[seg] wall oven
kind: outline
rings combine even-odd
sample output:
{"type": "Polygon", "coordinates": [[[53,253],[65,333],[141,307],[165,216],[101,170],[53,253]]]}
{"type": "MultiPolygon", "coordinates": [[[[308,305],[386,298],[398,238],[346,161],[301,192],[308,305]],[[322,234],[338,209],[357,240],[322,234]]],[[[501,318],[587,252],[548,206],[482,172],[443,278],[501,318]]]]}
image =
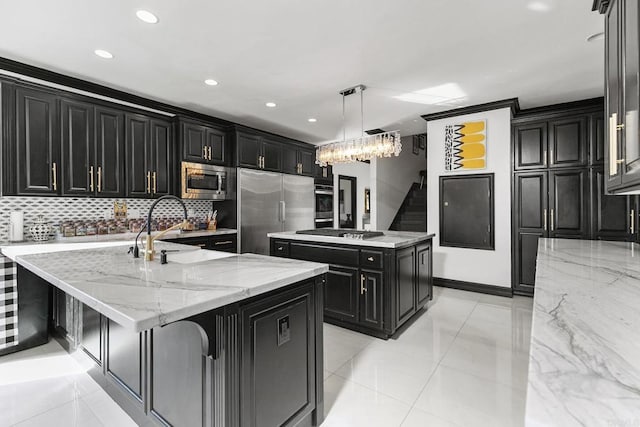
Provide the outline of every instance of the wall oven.
{"type": "Polygon", "coordinates": [[[216,166],[196,163],[182,162],[181,171],[181,198],[186,199],[219,200],[225,200],[227,196],[229,172],[227,167],[216,166]]]}
{"type": "Polygon", "coordinates": [[[315,228],[331,228],[333,225],[333,203],[334,197],[333,186],[329,185],[315,185],[315,228]]]}

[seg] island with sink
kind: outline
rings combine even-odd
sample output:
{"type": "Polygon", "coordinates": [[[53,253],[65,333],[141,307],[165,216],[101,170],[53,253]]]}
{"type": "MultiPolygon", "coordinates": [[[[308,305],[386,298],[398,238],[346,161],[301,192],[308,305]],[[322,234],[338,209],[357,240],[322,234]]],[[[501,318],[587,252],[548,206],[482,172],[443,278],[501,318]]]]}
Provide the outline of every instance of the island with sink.
{"type": "Polygon", "coordinates": [[[47,288],[44,315],[49,330],[74,356],[91,361],[89,373],[138,424],[201,426],[296,425],[320,425],[323,419],[323,344],[322,321],[323,293],[328,265],[319,263],[276,258],[253,254],[233,254],[167,242],[155,242],[156,252],[166,251],[166,263],[134,257],[129,252],[131,242],[94,242],[90,244],[34,245],[2,252],[17,264],[17,288],[47,288]]]}
{"type": "Polygon", "coordinates": [[[326,263],[330,265],[324,293],[324,321],[383,339],[391,337],[432,299],[433,276],[432,271],[432,239],[435,234],[412,232],[382,231],[367,231],[348,229],[323,229],[270,233],[270,254],[274,256],[326,263]]]}

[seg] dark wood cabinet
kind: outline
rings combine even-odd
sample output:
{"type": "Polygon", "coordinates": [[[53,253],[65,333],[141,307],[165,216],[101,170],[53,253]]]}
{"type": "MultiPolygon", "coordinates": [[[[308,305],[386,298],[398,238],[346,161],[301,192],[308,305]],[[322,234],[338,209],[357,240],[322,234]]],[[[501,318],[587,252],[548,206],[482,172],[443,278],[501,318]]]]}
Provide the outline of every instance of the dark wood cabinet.
{"type": "Polygon", "coordinates": [[[589,209],[589,169],[569,169],[565,170],[550,171],[548,180],[549,186],[548,190],[549,198],[549,237],[588,239],[589,229],[588,225],[589,209]]]}
{"type": "Polygon", "coordinates": [[[591,141],[590,148],[590,165],[600,165],[604,164],[605,158],[605,130],[606,126],[603,114],[601,113],[591,115],[590,120],[590,133],[591,131],[590,140],[591,141]]]}
{"type": "Polygon", "coordinates": [[[98,106],[95,109],[95,133],[96,159],[97,169],[95,170],[96,178],[96,195],[106,197],[123,197],[125,194],[125,146],[124,123],[124,113],[114,109],[98,106]]]}
{"type": "Polygon", "coordinates": [[[360,291],[360,280],[358,268],[332,265],[329,270],[327,283],[325,287],[324,306],[325,314],[342,320],[354,322],[358,321],[358,306],[360,291]]]}
{"type": "Polygon", "coordinates": [[[299,169],[299,165],[298,150],[295,146],[282,146],[282,172],[289,174],[298,174],[299,169]]]}
{"type": "Polygon", "coordinates": [[[382,305],[383,297],[383,275],[381,271],[373,271],[362,269],[360,275],[360,287],[359,291],[360,297],[359,310],[359,323],[364,326],[376,329],[380,329],[383,323],[383,319],[382,315],[383,311],[382,305]]]}
{"type": "Polygon", "coordinates": [[[432,268],[432,248],[431,244],[427,244],[416,247],[416,276],[417,284],[416,288],[417,298],[417,307],[423,306],[426,302],[432,298],[433,281],[432,268]]]}
{"type": "Polygon", "coordinates": [[[61,111],[63,160],[60,167],[63,172],[63,194],[90,195],[95,194],[95,173],[97,169],[94,130],[94,117],[93,106],[85,103],[64,99],[60,103],[61,111]]]}
{"type": "Polygon", "coordinates": [[[311,150],[291,145],[283,145],[282,148],[282,172],[284,173],[301,175],[312,176],[315,174],[315,153],[311,150]]]}
{"type": "Polygon", "coordinates": [[[547,125],[545,121],[538,123],[531,123],[515,126],[513,130],[514,140],[514,169],[519,170],[534,169],[546,167],[547,163],[547,125]]]}
{"type": "Polygon", "coordinates": [[[410,318],[416,311],[415,266],[415,248],[411,247],[397,251],[396,258],[396,265],[395,267],[397,287],[396,309],[396,318],[398,323],[401,324],[410,318]]]}
{"type": "Polygon", "coordinates": [[[607,195],[605,191],[605,173],[603,167],[592,169],[591,178],[591,212],[592,216],[591,227],[592,239],[630,241],[635,241],[637,237],[637,230],[638,213],[636,196],[607,195]]]}
{"type": "Polygon", "coordinates": [[[227,140],[226,132],[222,130],[203,124],[183,120],[180,123],[181,133],[182,159],[185,161],[221,165],[225,165],[228,163],[226,142],[227,140]]]}
{"type": "Polygon", "coordinates": [[[575,117],[565,118],[548,121],[548,141],[549,167],[554,168],[583,166],[587,165],[588,142],[588,132],[587,128],[588,120],[587,116],[582,115],[575,117]]]}
{"type": "Polygon", "coordinates": [[[173,169],[172,162],[172,124],[166,121],[137,114],[127,114],[125,118],[126,128],[128,183],[127,195],[134,197],[157,197],[171,193],[173,169]]]}
{"type": "Polygon", "coordinates": [[[305,149],[301,149],[298,151],[298,155],[300,166],[300,175],[313,176],[315,172],[315,153],[313,150],[305,149]]]}
{"type": "Polygon", "coordinates": [[[640,192],[640,124],[637,119],[640,106],[640,47],[639,43],[640,35],[638,27],[640,20],[640,12],[637,0],[610,0],[597,9],[605,15],[605,70],[606,130],[605,171],[607,192],[640,192]]]}
{"type": "Polygon", "coordinates": [[[260,168],[261,166],[262,152],[261,139],[259,136],[240,132],[236,132],[236,152],[237,166],[241,167],[260,168]]]}
{"type": "Polygon", "coordinates": [[[227,234],[216,234],[207,236],[195,237],[190,237],[188,233],[179,237],[175,237],[162,239],[164,241],[200,247],[201,249],[214,250],[235,253],[237,252],[237,233],[227,234]]]}
{"type": "Polygon", "coordinates": [[[270,240],[270,255],[275,256],[325,263],[330,265],[324,290],[324,317],[327,322],[386,339],[392,335],[432,298],[432,288],[433,284],[431,238],[410,246],[398,249],[380,248],[369,246],[344,245],[274,238],[270,240]]]}
{"type": "Polygon", "coordinates": [[[114,110],[95,106],[85,102],[63,99],[61,103],[62,143],[63,158],[61,164],[64,182],[63,189],[63,195],[76,195],[114,197],[124,197],[124,139],[123,114],[114,110]]]}
{"type": "MultiPolygon", "coordinates": [[[[17,86],[15,90],[15,163],[8,168],[15,171],[15,190],[7,193],[18,195],[56,195],[61,193],[61,183],[62,175],[60,157],[60,137],[58,115],[58,100],[55,94],[27,87],[17,86]]],[[[6,159],[5,166],[9,165],[12,161],[6,159]]]]}
{"type": "Polygon", "coordinates": [[[325,183],[333,186],[333,170],[331,165],[325,166],[324,167],[316,164],[314,167],[315,172],[314,174],[315,182],[320,183],[325,183]]]}
{"type": "Polygon", "coordinates": [[[262,165],[261,169],[268,170],[266,171],[280,172],[282,169],[282,143],[278,141],[273,140],[266,138],[262,138],[262,148],[261,152],[262,158],[262,165]]]}
{"type": "Polygon", "coordinates": [[[315,176],[315,153],[312,148],[306,146],[302,143],[265,134],[253,133],[246,131],[236,131],[235,138],[236,166],[297,175],[315,176]]]}

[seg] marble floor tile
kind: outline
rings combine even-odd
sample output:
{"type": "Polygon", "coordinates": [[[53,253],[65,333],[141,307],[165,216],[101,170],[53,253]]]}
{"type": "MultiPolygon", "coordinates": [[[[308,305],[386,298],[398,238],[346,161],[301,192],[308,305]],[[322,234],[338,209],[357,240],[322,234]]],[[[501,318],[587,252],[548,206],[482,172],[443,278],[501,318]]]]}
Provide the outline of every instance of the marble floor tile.
{"type": "Polygon", "coordinates": [[[321,427],[345,427],[349,426],[376,427],[385,427],[400,426],[411,408],[409,405],[365,387],[344,379],[336,375],[332,375],[325,382],[325,412],[326,418],[321,427]]]}
{"type": "Polygon", "coordinates": [[[129,416],[126,412],[117,405],[106,392],[101,389],[99,391],[82,397],[81,400],[89,407],[92,412],[103,425],[109,427],[135,427],[138,425],[129,416]]]}
{"type": "Polygon", "coordinates": [[[414,407],[413,407],[401,425],[403,427],[465,427],[465,426],[448,421],[414,407]]]}
{"type": "Polygon", "coordinates": [[[526,392],[527,382],[529,354],[525,352],[507,349],[496,345],[489,344],[480,337],[473,337],[469,338],[458,336],[439,364],[461,371],[526,392]]]}
{"type": "Polygon", "coordinates": [[[384,348],[370,346],[364,349],[334,373],[339,376],[394,398],[408,404],[412,404],[425,386],[430,375],[437,366],[437,362],[427,356],[416,354],[412,355],[396,351],[392,347],[384,348]]]}
{"type": "Polygon", "coordinates": [[[525,392],[510,387],[441,365],[436,370],[415,403],[415,407],[434,416],[459,426],[516,427],[524,425],[525,392]]]}
{"type": "Polygon", "coordinates": [[[459,331],[457,338],[483,343],[488,345],[510,350],[521,352],[529,352],[531,333],[531,324],[530,320],[519,319],[507,320],[503,322],[498,322],[488,321],[484,319],[480,320],[473,320],[473,314],[459,331]]]}
{"type": "MultiPolygon", "coordinates": [[[[40,427],[44,426],[51,427],[102,427],[103,425],[91,410],[87,404],[80,399],[77,399],[40,414],[14,425],[14,427],[40,427]]],[[[116,426],[116,424],[106,424],[110,426],[116,426]]]]}

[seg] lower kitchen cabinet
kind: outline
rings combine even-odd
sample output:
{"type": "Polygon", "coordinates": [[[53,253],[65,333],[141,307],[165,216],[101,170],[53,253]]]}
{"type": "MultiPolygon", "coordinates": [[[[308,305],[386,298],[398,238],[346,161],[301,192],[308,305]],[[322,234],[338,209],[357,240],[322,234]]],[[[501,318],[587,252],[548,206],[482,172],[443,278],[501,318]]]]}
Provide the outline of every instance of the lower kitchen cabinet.
{"type": "Polygon", "coordinates": [[[385,248],[366,246],[366,242],[356,245],[343,245],[313,241],[290,240],[278,237],[271,238],[270,255],[275,256],[325,263],[330,265],[324,290],[324,321],[384,339],[389,338],[406,322],[432,299],[432,249],[431,237],[403,248],[385,248]]]}
{"type": "Polygon", "coordinates": [[[178,238],[162,239],[164,241],[188,245],[197,246],[202,249],[213,250],[236,253],[237,251],[237,234],[229,234],[213,235],[201,237],[189,237],[187,236],[178,238]]]}

